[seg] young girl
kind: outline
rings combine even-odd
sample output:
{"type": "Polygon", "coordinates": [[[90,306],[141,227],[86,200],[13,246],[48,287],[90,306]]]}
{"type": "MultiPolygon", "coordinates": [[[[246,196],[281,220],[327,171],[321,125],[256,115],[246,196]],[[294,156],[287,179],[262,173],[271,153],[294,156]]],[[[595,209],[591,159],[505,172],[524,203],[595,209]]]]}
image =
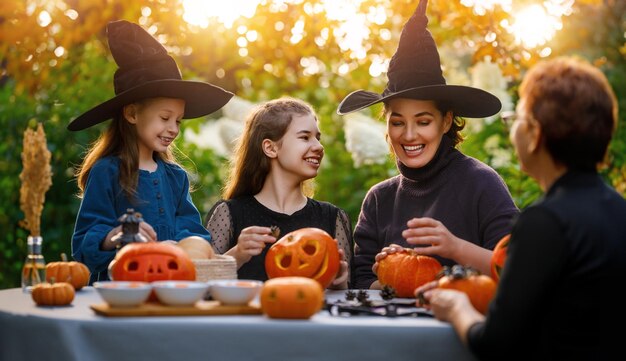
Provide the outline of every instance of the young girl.
{"type": "Polygon", "coordinates": [[[223,201],[218,202],[209,213],[207,226],[213,237],[214,246],[219,253],[234,256],[237,262],[239,278],[267,280],[264,264],[265,256],[269,247],[276,239],[271,233],[270,226],[278,226],[282,235],[304,227],[316,227],[324,230],[336,239],[343,259],[339,274],[330,287],[338,289],[347,289],[349,276],[348,267],[351,256],[352,239],[350,222],[346,212],[329,203],[317,201],[309,197],[307,180],[313,179],[318,173],[325,151],[320,141],[320,132],[314,110],[305,102],[290,98],[282,98],[267,102],[257,107],[248,118],[231,164],[231,172],[223,194],[223,201]]]}
{"type": "Polygon", "coordinates": [[[89,150],[77,173],[78,183],[82,198],[72,241],[72,254],[75,259],[86,264],[91,272],[90,283],[108,278],[107,269],[115,254],[121,228],[118,218],[130,208],[141,213],[144,221],[139,224],[139,238],[149,241],[178,240],[192,236],[198,236],[210,241],[210,235],[201,222],[201,217],[190,196],[188,175],[177,163],[171,149],[172,143],[179,133],[182,119],[199,117],[213,112],[227,103],[232,94],[210,84],[182,80],[177,65],[159,42],[137,25],[125,21],[111,22],[107,28],[110,48],[118,66],[114,81],[116,96],[84,113],[69,124],[68,130],[80,130],[113,118],[108,129],[89,150]]]}

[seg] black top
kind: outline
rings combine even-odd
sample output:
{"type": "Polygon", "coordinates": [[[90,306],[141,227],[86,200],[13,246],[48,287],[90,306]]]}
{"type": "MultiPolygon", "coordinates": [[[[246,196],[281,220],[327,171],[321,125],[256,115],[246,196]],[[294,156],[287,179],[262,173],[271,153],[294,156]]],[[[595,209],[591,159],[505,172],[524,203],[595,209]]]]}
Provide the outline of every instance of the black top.
{"type": "Polygon", "coordinates": [[[623,340],[616,341],[617,336],[623,339],[626,310],[622,296],[626,278],[626,200],[604,183],[597,173],[570,172],[558,179],[543,198],[522,212],[514,226],[509,244],[507,257],[496,295],[490,306],[486,322],[474,324],[469,330],[468,339],[471,350],[482,359],[508,359],[609,360],[624,354],[623,340]]]}
{"type": "MultiPolygon", "coordinates": [[[[355,230],[354,287],[367,289],[377,279],[372,270],[376,254],[392,243],[412,248],[401,235],[407,227],[407,221],[416,217],[430,217],[443,223],[453,235],[488,249],[493,249],[498,241],[511,231],[512,220],[519,212],[512,199],[504,181],[494,170],[478,160],[467,156],[455,149],[449,137],[444,136],[440,146],[432,160],[426,166],[419,168],[408,168],[398,161],[398,166],[401,174],[377,184],[370,189],[364,200],[355,230]]],[[[436,256],[442,264],[451,266],[456,262],[436,256]]]]}
{"type": "MultiPolygon", "coordinates": [[[[252,226],[262,226],[267,227],[278,226],[280,230],[279,238],[290,232],[307,227],[315,227],[325,231],[338,241],[338,246],[344,250],[349,265],[351,263],[352,253],[352,241],[350,221],[346,213],[339,208],[329,203],[308,198],[306,206],[290,215],[273,211],[263,205],[253,196],[245,196],[234,199],[217,202],[209,212],[207,226],[212,236],[214,246],[219,253],[224,253],[236,245],[239,235],[243,229],[252,226]]],[[[265,257],[270,246],[266,246],[260,255],[254,256],[238,270],[238,279],[254,279],[264,281],[268,279],[265,269],[265,257]]]]}

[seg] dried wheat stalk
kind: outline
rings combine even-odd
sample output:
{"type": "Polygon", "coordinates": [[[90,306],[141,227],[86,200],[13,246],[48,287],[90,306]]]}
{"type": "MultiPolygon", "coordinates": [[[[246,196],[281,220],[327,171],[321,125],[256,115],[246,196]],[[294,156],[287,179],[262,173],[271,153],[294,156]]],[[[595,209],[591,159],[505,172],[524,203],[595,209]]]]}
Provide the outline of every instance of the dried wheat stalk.
{"type": "Polygon", "coordinates": [[[20,175],[21,184],[20,193],[20,206],[26,218],[20,224],[29,231],[31,236],[41,236],[40,228],[41,220],[41,216],[45,199],[45,194],[52,184],[50,162],[51,154],[47,147],[46,137],[41,123],[39,123],[36,131],[28,128],[24,133],[22,157],[23,169],[20,175]]]}

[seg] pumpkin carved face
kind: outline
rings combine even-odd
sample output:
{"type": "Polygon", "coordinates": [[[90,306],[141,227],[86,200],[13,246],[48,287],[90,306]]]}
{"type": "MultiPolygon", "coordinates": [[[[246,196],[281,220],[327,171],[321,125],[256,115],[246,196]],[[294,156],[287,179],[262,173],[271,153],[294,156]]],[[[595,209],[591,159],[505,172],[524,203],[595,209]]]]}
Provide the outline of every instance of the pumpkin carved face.
{"type": "Polygon", "coordinates": [[[437,275],[441,270],[442,266],[435,258],[416,254],[412,249],[405,249],[388,255],[379,262],[377,272],[378,279],[382,286],[388,285],[395,290],[397,297],[410,298],[416,297],[414,293],[416,288],[430,281],[435,280],[437,275]]]}
{"type": "Polygon", "coordinates": [[[337,243],[327,232],[317,228],[303,228],[287,234],[273,244],[268,251],[265,260],[265,269],[269,278],[284,277],[307,277],[318,281],[323,288],[328,287],[339,271],[339,253],[337,243]]]}
{"type": "Polygon", "coordinates": [[[499,281],[500,275],[504,266],[508,246],[510,237],[510,234],[503,237],[495,246],[492,254],[491,263],[491,276],[496,282],[499,281]]]}
{"type": "Polygon", "coordinates": [[[148,242],[146,243],[132,243],[125,246],[117,253],[114,259],[109,266],[109,276],[112,280],[137,281],[150,282],[160,280],[195,280],[195,268],[193,263],[185,251],[174,245],[160,242],[148,242]]]}
{"type": "Polygon", "coordinates": [[[261,308],[264,314],[271,318],[294,319],[308,319],[322,308],[323,304],[323,290],[320,284],[312,279],[304,277],[281,277],[267,280],[261,289],[260,298],[261,308]]]}

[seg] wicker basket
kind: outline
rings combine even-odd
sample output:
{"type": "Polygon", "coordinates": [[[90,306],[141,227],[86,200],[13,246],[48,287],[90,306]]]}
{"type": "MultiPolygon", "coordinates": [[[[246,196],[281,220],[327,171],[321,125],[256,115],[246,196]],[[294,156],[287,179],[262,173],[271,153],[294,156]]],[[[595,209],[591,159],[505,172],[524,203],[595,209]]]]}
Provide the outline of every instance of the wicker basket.
{"type": "Polygon", "coordinates": [[[210,280],[223,279],[237,279],[237,266],[234,257],[226,255],[215,255],[215,258],[209,259],[192,259],[196,269],[196,280],[198,281],[205,282],[210,280]]]}

